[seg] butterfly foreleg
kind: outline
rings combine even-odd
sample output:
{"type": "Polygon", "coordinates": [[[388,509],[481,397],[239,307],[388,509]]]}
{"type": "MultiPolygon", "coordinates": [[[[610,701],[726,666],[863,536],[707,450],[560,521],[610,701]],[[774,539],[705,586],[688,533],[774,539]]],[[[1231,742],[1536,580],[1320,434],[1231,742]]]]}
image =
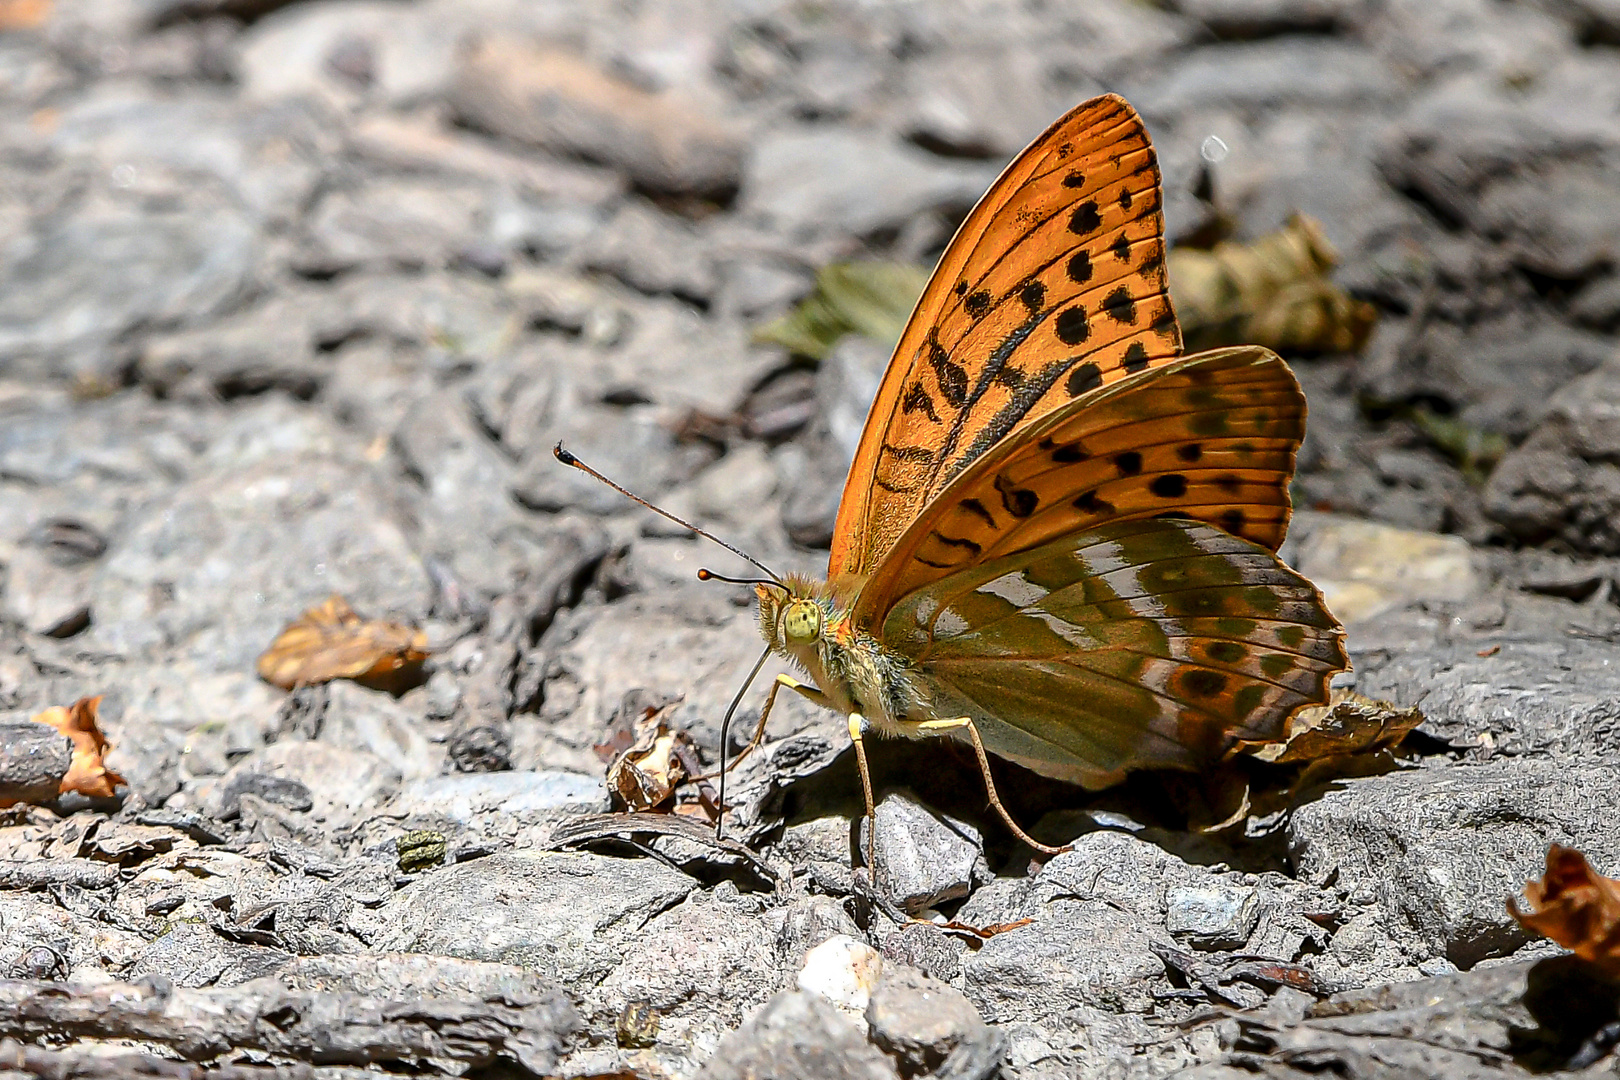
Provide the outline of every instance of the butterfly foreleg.
{"type": "Polygon", "coordinates": [[[942,735],[965,729],[974,747],[986,786],[989,802],[1016,837],[1037,851],[1050,855],[1056,855],[1071,850],[1071,846],[1055,847],[1043,844],[1028,835],[1012,818],[1000,800],[992,777],[988,756],[976,727],[971,718],[966,716],[960,718],[921,721],[901,720],[901,724],[919,733],[942,735]]]}
{"type": "MultiPolygon", "coordinates": [[[[761,743],[769,715],[774,705],[778,691],[785,687],[798,693],[813,703],[826,708],[835,708],[830,699],[816,687],[802,683],[787,674],[779,674],[773,681],[762,709],[754,732],[745,748],[727,762],[725,769],[729,770],[737,765],[761,743]]],[[[718,770],[697,778],[703,780],[713,779],[718,774],[718,770]]]]}

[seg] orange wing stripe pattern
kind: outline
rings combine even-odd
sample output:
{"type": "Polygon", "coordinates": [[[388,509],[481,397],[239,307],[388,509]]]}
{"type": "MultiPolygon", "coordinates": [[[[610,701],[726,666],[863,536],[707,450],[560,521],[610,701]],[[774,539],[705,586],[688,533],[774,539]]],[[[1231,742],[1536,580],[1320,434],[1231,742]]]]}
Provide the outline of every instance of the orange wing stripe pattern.
{"type": "Polygon", "coordinates": [[[1291,511],[1288,488],[1305,423],[1306,403],[1295,379],[1280,357],[1256,345],[1179,357],[1171,367],[1128,377],[1037,420],[1018,439],[1001,442],[969,465],[910,526],[862,588],[856,616],[859,625],[873,626],[900,597],[953,573],[1111,522],[1170,515],[1201,520],[1274,551],[1284,538],[1291,511]]]}
{"type": "Polygon", "coordinates": [[[1142,121],[1124,100],[1109,94],[1084,103],[1059,120],[1011,164],[965,222],[942,258],[907,327],[872,408],[841,502],[828,576],[871,573],[924,505],[972,460],[1032,419],[1130,374],[1165,364],[1180,352],[1180,335],[1166,289],[1159,169],[1142,121]]]}

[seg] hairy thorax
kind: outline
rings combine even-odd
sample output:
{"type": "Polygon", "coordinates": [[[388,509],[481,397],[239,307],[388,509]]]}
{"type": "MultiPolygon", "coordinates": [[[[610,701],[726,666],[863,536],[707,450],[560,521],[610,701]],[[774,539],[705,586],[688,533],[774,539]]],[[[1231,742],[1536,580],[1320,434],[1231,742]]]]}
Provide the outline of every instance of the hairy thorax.
{"type": "Polygon", "coordinates": [[[906,662],[883,647],[872,635],[856,629],[850,616],[852,604],[838,597],[828,583],[788,574],[781,588],[757,585],[760,631],[772,650],[794,662],[826,694],[834,708],[844,714],[859,713],[871,722],[874,730],[887,736],[912,734],[898,723],[900,719],[929,715],[924,702],[916,699],[911,680],[904,678],[906,662]],[[784,628],[784,613],[796,601],[814,602],[821,612],[819,634],[811,641],[793,642],[784,628]]]}

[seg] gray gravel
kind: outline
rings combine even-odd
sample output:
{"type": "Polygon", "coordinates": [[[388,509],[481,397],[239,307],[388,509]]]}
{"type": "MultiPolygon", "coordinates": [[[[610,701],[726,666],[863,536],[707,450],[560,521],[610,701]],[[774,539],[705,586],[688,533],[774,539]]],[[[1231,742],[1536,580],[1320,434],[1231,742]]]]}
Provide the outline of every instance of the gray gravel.
{"type": "Polygon", "coordinates": [[[1620,875],[1613,820],[1620,755],[1620,359],[1620,8],[1598,0],[1091,0],[1081,5],[389,0],[59,0],[0,41],[0,796],[27,793],[67,767],[62,745],[16,726],[41,709],[98,693],[123,799],[0,809],[0,999],[56,1004],[0,1007],[0,1039],[37,1039],[28,1017],[157,995],[172,1010],[308,1008],[358,1024],[336,1050],[307,1026],[199,1040],[108,1013],[77,1047],[32,1048],[20,1075],[100,1075],[94,1037],[243,1076],[300,1059],[331,1078],[397,1066],[454,1076],[492,1063],[516,1075],[947,1077],[1519,1076],[1566,1067],[1614,1006],[1508,918],[1504,904],[1558,842],[1620,875]],[[765,745],[730,778],[746,853],[678,829],[624,832],[604,823],[606,746],[652,701],[714,762],[723,711],[759,648],[746,592],[692,579],[744,565],[553,462],[553,443],[784,570],[816,572],[885,346],[848,337],[817,367],[749,339],[837,259],[931,260],[1005,160],[1060,113],[1101,90],[1121,91],[1142,111],[1162,157],[1168,234],[1186,238],[1210,220],[1195,192],[1205,171],[1240,240],[1311,213],[1343,256],[1336,280],[1381,313],[1364,354],[1297,359],[1313,412],[1294,497],[1304,512],[1287,549],[1348,623],[1358,692],[1423,709],[1426,722],[1391,767],[1314,786],[1216,836],[1187,831],[1199,795],[1150,777],[1090,795],[1005,767],[997,783],[1019,820],[1072,853],[1036,858],[988,811],[972,758],[928,745],[876,745],[878,896],[860,863],[859,794],[843,721],[784,694],[765,745]],[[394,696],[346,682],[285,693],[257,680],[253,661],[283,626],[336,591],[364,615],[420,625],[434,649],[421,684],[394,696]],[[835,937],[853,967],[800,974],[835,937]],[[370,1027],[395,1004],[410,1038],[370,1027]]]}

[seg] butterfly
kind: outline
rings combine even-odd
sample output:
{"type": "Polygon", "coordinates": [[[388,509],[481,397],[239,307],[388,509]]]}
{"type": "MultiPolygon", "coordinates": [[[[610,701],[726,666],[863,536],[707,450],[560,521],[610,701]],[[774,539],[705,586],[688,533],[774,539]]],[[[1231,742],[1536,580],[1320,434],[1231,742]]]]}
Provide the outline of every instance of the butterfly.
{"type": "Polygon", "coordinates": [[[906,326],[873,403],[841,498],[825,582],[790,574],[753,580],[766,650],[794,661],[810,681],[782,674],[771,686],[749,749],[757,746],[782,688],[847,716],[866,802],[868,866],[872,865],[873,797],[864,741],[869,735],[963,739],[977,754],[990,803],[1017,837],[1047,854],[1065,850],[1036,842],[1010,816],[994,788],[988,754],[1096,790],[1139,768],[1202,769],[1244,745],[1281,739],[1300,708],[1327,701],[1330,678],[1347,667],[1342,630],[1315,587],[1276,557],[1291,515],[1289,489],[1307,403],[1287,364],[1266,348],[1245,346],[1185,355],[1167,289],[1159,168],[1143,121],[1121,97],[1103,94],[1065,114],[1008,165],[949,243],[906,326]]]}

